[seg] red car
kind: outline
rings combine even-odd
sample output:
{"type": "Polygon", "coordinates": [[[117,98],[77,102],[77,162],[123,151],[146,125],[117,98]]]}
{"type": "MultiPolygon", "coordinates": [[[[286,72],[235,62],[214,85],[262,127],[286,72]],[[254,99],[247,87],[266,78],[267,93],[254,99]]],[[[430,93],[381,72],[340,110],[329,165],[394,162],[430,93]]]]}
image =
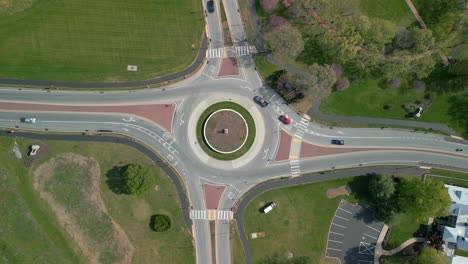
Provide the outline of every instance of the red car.
{"type": "Polygon", "coordinates": [[[287,125],[289,125],[291,122],[291,120],[285,116],[283,115],[282,114],[279,118],[280,121],[287,125]]]}

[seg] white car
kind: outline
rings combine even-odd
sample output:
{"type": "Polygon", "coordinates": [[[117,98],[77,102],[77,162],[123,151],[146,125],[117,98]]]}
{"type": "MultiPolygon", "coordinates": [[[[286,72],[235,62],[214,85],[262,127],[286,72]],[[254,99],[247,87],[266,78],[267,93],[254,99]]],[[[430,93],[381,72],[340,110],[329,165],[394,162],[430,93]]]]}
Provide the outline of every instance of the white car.
{"type": "Polygon", "coordinates": [[[276,207],[276,204],[273,202],[268,203],[262,210],[264,214],[265,212],[265,214],[268,213],[276,207]]]}
{"type": "Polygon", "coordinates": [[[30,150],[29,155],[32,156],[36,155],[36,154],[40,147],[39,145],[32,145],[30,148],[30,150]]]}
{"type": "Polygon", "coordinates": [[[26,123],[34,123],[32,124],[36,123],[36,118],[25,118],[24,121],[26,123]]]}

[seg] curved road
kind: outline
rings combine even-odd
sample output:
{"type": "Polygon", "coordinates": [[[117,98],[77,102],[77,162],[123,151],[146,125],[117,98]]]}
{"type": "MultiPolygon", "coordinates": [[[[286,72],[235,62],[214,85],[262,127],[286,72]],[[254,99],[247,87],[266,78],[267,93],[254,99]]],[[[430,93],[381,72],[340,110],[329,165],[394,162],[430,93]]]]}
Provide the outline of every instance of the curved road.
{"type": "MultiPolygon", "coordinates": [[[[255,70],[253,59],[249,54],[237,56],[240,73],[238,76],[218,77],[218,72],[222,63],[222,58],[210,58],[197,74],[181,82],[159,89],[135,91],[83,92],[0,89],[0,127],[23,130],[67,132],[93,132],[105,129],[132,138],[158,153],[179,175],[186,188],[191,210],[207,211],[202,184],[207,182],[227,186],[218,206],[219,210],[231,210],[237,200],[257,184],[272,179],[292,176],[293,170],[289,161],[273,162],[279,144],[279,137],[281,128],[294,136],[295,148],[303,141],[326,148],[376,148],[372,150],[308,158],[301,156],[293,146],[290,151],[297,153],[289,158],[295,162],[295,172],[307,173],[365,166],[389,165],[451,167],[468,170],[468,149],[465,142],[451,139],[440,135],[399,130],[363,128],[339,128],[331,129],[309,121],[284,104],[283,100],[263,83],[255,70]],[[250,111],[257,125],[257,134],[252,149],[238,160],[226,162],[212,159],[202,152],[195,137],[196,122],[203,109],[218,101],[235,101],[250,111]],[[140,111],[147,105],[168,106],[167,111],[175,108],[169,127],[161,117],[164,110],[140,111]],[[256,95],[261,95],[271,103],[267,108],[260,108],[251,99],[256,95]],[[291,117],[292,125],[284,126],[278,120],[279,114],[291,117]],[[346,146],[332,146],[329,141],[335,138],[345,139],[346,146]],[[34,124],[21,122],[23,117],[36,117],[38,121],[34,124]],[[455,148],[467,148],[465,152],[455,152],[455,148]],[[95,109],[117,109],[101,111],[95,109]]],[[[216,263],[230,263],[229,219],[216,219],[216,246],[210,244],[209,220],[205,218],[192,220],[197,263],[212,263],[212,248],[216,249],[216,263]]],[[[247,46],[238,7],[237,1],[223,1],[235,48],[247,46]]],[[[220,48],[223,44],[218,12],[207,15],[207,35],[211,39],[210,48],[220,48]]]]}

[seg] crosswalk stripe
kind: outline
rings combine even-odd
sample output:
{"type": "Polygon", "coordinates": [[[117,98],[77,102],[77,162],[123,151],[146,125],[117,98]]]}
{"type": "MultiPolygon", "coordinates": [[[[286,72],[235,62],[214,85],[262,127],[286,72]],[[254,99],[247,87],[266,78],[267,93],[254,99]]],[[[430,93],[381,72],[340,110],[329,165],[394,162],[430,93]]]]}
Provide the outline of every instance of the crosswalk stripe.
{"type": "Polygon", "coordinates": [[[209,49],[208,51],[208,55],[207,53],[208,58],[219,58],[224,57],[224,48],[217,48],[215,49],[209,49]]]}
{"type": "Polygon", "coordinates": [[[243,55],[247,55],[251,52],[249,52],[249,47],[247,46],[237,46],[235,47],[236,53],[239,56],[243,55]]]}
{"type": "Polygon", "coordinates": [[[232,220],[233,216],[233,215],[232,211],[226,210],[191,210],[190,213],[190,218],[194,220],[232,220]]]}

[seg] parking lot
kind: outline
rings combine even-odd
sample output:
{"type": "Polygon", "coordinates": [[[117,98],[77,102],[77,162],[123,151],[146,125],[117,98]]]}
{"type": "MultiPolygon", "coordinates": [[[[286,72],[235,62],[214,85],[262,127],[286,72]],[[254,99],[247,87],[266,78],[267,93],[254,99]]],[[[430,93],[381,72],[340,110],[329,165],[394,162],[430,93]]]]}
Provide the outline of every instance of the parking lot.
{"type": "Polygon", "coordinates": [[[373,263],[376,243],[380,233],[383,227],[383,223],[377,222],[373,219],[372,211],[360,204],[354,205],[342,200],[339,205],[336,211],[330,227],[327,244],[326,256],[339,259],[342,264],[358,264],[373,263]]]}

